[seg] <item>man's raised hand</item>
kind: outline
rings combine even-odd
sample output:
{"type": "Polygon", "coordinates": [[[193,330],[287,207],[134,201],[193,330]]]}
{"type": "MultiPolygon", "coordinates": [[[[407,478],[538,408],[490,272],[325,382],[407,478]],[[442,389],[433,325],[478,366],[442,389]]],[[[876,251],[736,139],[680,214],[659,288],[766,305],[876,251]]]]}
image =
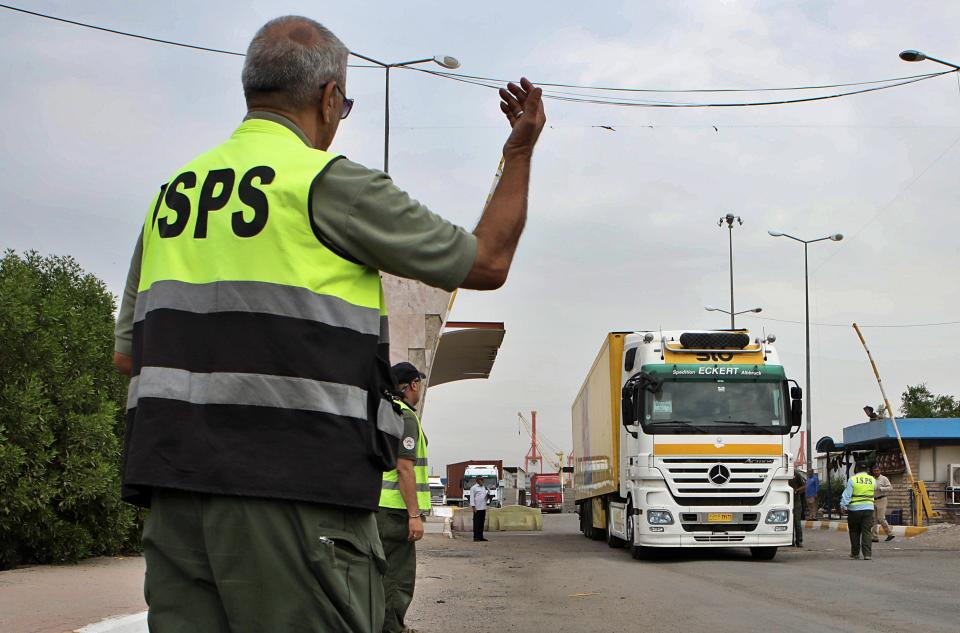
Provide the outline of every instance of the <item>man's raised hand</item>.
{"type": "Polygon", "coordinates": [[[531,157],[534,147],[545,124],[546,118],[542,101],[542,89],[535,87],[527,78],[521,78],[520,85],[509,83],[498,91],[501,99],[500,106],[512,128],[511,133],[504,146],[503,152],[504,158],[531,157]]]}

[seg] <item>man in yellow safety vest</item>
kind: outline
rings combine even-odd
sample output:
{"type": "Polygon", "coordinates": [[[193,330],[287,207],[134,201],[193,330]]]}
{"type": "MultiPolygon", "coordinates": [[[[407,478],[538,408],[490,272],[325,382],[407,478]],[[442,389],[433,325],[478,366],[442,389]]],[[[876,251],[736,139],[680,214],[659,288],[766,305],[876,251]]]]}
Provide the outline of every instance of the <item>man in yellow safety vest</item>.
{"type": "Polygon", "coordinates": [[[872,530],[874,523],[874,510],[875,478],[870,475],[866,462],[858,462],[855,467],[855,473],[848,480],[840,502],[841,508],[848,510],[847,520],[849,536],[851,544],[850,559],[859,559],[862,550],[864,560],[870,560],[872,556],[872,530]]]}
{"type": "MultiPolygon", "coordinates": [[[[364,167],[330,150],[339,125],[353,107],[346,84],[349,49],[323,25],[298,15],[270,20],[253,36],[241,75],[248,114],[228,139],[173,172],[145,211],[117,321],[114,364],[131,378],[128,394],[122,480],[124,500],[151,508],[143,532],[149,628],[155,630],[235,631],[248,628],[275,633],[310,630],[379,633],[384,613],[382,574],[385,563],[375,517],[385,472],[394,468],[404,425],[395,403],[389,370],[388,325],[380,271],[444,288],[494,289],[504,284],[526,219],[531,155],[545,120],[540,90],[525,80],[500,90],[500,107],[512,129],[503,148],[503,174],[473,233],[449,223],[397,187],[385,173],[364,167]]],[[[177,79],[167,77],[166,91],[179,100],[177,79]]]]}
{"type": "Polygon", "coordinates": [[[402,362],[395,365],[392,370],[401,398],[398,402],[402,411],[404,425],[398,456],[396,469],[384,473],[377,519],[377,523],[387,562],[387,568],[384,578],[385,615],[382,633],[401,633],[406,630],[404,617],[412,599],[415,588],[416,568],[416,542],[422,538],[424,531],[423,516],[431,507],[427,445],[420,420],[414,409],[420,402],[424,375],[410,362],[402,362]]]}

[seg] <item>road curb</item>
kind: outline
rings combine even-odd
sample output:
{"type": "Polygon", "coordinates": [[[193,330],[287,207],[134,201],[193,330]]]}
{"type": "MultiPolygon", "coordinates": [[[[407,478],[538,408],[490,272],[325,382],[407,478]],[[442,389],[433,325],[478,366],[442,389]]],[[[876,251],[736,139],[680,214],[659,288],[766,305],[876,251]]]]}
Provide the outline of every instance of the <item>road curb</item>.
{"type": "MultiPolygon", "coordinates": [[[[804,528],[810,530],[833,530],[843,532],[848,532],[846,521],[804,521],[804,528]]],[[[892,526],[890,528],[893,535],[909,538],[917,536],[926,532],[929,528],[925,527],[905,526],[892,526]]]]}
{"type": "Polygon", "coordinates": [[[76,630],[75,633],[143,633],[147,630],[147,611],[129,615],[109,618],[93,624],[88,625],[76,630]]]}

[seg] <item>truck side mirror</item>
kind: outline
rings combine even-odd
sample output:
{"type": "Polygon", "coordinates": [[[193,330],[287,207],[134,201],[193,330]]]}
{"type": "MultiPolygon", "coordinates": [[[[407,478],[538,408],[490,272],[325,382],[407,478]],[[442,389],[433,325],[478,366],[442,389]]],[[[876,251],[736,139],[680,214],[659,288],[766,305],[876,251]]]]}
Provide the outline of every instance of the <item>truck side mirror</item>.
{"type": "Polygon", "coordinates": [[[629,434],[634,438],[638,438],[638,432],[629,428],[638,424],[643,412],[645,391],[650,382],[650,376],[642,372],[636,374],[626,381],[621,392],[621,422],[629,434]]]}
{"type": "Polygon", "coordinates": [[[802,408],[802,399],[793,399],[791,402],[791,428],[799,428],[802,424],[802,419],[803,415],[802,408]]]}
{"type": "Polygon", "coordinates": [[[798,386],[792,386],[790,390],[790,395],[791,399],[796,400],[802,400],[802,389],[798,386]]]}
{"type": "Polygon", "coordinates": [[[638,433],[629,427],[636,425],[638,421],[642,404],[642,389],[637,385],[630,385],[629,383],[622,389],[621,410],[621,421],[627,432],[635,438],[638,438],[638,433]]]}

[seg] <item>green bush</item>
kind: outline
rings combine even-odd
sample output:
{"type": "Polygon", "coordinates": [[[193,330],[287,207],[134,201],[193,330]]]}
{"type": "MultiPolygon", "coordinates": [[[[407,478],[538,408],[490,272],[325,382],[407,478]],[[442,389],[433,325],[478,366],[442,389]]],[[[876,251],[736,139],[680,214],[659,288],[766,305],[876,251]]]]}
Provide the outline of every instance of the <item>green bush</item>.
{"type": "Polygon", "coordinates": [[[89,556],[115,553],[138,547],[139,513],[118,498],[126,379],[117,374],[112,365],[114,300],[100,279],[85,273],[72,257],[42,257],[31,250],[22,257],[8,250],[0,260],[0,477],[0,569],[20,564],[73,561],[89,556]]]}

